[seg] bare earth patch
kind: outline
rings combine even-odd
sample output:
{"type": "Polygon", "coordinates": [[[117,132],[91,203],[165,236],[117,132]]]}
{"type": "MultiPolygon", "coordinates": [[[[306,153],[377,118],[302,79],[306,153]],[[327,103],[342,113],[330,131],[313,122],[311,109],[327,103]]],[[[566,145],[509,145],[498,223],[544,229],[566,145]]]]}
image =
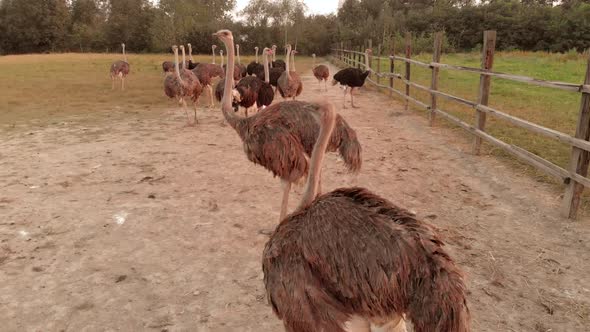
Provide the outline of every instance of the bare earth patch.
{"type": "MultiPolygon", "coordinates": [[[[261,270],[261,253],[267,237],[259,231],[276,225],[280,201],[280,184],[267,171],[246,161],[237,133],[223,125],[220,110],[202,110],[198,127],[184,127],[184,113],[146,117],[139,112],[116,111],[98,116],[94,122],[69,121],[23,130],[1,128],[0,139],[0,319],[3,331],[280,331],[282,326],[266,303],[261,270]]],[[[336,156],[328,157],[323,180],[324,189],[353,185],[365,186],[416,213],[441,229],[451,251],[468,276],[474,331],[584,331],[590,326],[590,229],[587,219],[574,223],[558,217],[559,192],[516,173],[495,158],[470,156],[468,142],[448,129],[429,128],[424,119],[383,95],[363,89],[356,100],[362,108],[340,112],[357,131],[364,150],[364,166],[358,178],[348,175],[336,156]]],[[[317,81],[305,75],[303,100],[327,98],[340,105],[342,90],[332,86],[327,94],[318,91],[317,81]]],[[[291,198],[291,209],[297,205],[300,189],[291,198]]]]}

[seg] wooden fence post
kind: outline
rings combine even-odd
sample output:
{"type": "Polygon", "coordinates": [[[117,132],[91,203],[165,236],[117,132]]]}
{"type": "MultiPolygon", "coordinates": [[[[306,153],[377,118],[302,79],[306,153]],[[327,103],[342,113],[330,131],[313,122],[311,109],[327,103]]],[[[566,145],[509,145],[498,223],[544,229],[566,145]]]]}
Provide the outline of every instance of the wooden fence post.
{"type": "MultiPolygon", "coordinates": [[[[496,31],[489,30],[484,32],[484,41],[482,51],[481,69],[488,71],[491,71],[493,67],[496,38],[496,31]]],[[[485,75],[480,75],[480,80],[478,98],[478,104],[483,105],[488,105],[491,86],[491,76],[485,75]]],[[[476,128],[482,131],[485,131],[486,113],[478,110],[476,110],[476,128]]],[[[476,155],[480,155],[481,149],[482,139],[478,136],[474,136],[473,153],[476,155]]]]}
{"type": "MultiPolygon", "coordinates": [[[[409,59],[411,58],[412,42],[412,36],[410,32],[406,32],[405,37],[405,56],[408,60],[409,59]]],[[[409,62],[405,62],[405,79],[407,80],[405,92],[406,96],[410,96],[410,86],[409,82],[411,78],[411,65],[409,62]]],[[[409,99],[405,98],[405,109],[409,111],[409,99]]]]}
{"type": "MultiPolygon", "coordinates": [[[[575,220],[580,203],[582,194],[584,190],[584,186],[571,179],[566,188],[563,205],[563,215],[571,219],[575,220]]],[[[586,141],[590,140],[590,93],[582,93],[582,97],[579,116],[577,126],[575,137],[586,141]]],[[[569,170],[585,177],[588,173],[588,169],[590,161],[590,153],[586,151],[574,146],[572,151],[569,170]]],[[[584,81],[584,85],[590,85],[590,58],[588,58],[586,73],[584,81]]]]}
{"type": "MultiPolygon", "coordinates": [[[[443,32],[437,32],[434,37],[433,62],[439,63],[441,58],[442,46],[443,32]]],[[[434,124],[437,106],[437,95],[431,92],[430,114],[429,118],[430,126],[433,126],[434,124]]],[[[439,67],[431,67],[432,72],[431,81],[431,90],[438,90],[439,72],[439,67]]]]}
{"type": "MultiPolygon", "coordinates": [[[[393,74],[395,73],[394,68],[395,70],[395,63],[393,57],[394,55],[395,57],[395,46],[396,45],[392,44],[390,54],[390,71],[391,75],[389,81],[390,88],[393,89],[394,87],[394,78],[393,74]]],[[[393,94],[393,92],[391,89],[390,91],[390,96],[394,95],[393,94]]]]}

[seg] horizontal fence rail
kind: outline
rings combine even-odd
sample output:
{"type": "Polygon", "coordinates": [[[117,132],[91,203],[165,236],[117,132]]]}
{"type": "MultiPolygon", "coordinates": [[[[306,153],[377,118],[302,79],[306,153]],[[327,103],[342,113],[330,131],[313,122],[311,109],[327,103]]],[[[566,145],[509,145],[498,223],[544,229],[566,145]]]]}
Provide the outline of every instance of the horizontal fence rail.
{"type": "MultiPolygon", "coordinates": [[[[587,176],[590,159],[590,57],[588,60],[586,73],[583,84],[550,81],[519,75],[496,72],[492,70],[493,66],[496,37],[495,31],[485,31],[482,52],[482,68],[477,68],[440,63],[443,33],[434,34],[433,62],[423,62],[411,58],[411,35],[407,34],[404,48],[405,57],[394,55],[392,51],[390,56],[384,57],[345,48],[344,43],[332,48],[332,57],[350,66],[372,71],[367,81],[375,86],[389,91],[405,100],[407,106],[411,103],[428,111],[430,115],[430,124],[434,123],[435,116],[439,116],[473,134],[474,138],[473,153],[479,154],[481,143],[485,141],[504,150],[524,162],[566,183],[562,213],[567,217],[572,219],[576,217],[584,187],[590,187],[590,180],[587,176]],[[514,81],[531,85],[563,90],[581,94],[580,112],[575,137],[525,120],[488,106],[492,78],[514,81]],[[498,139],[485,131],[486,119],[487,115],[497,118],[524,129],[569,145],[572,149],[570,166],[565,169],[526,150],[498,139]],[[446,93],[438,90],[438,77],[440,69],[466,72],[480,75],[480,84],[477,102],[446,93]],[[475,124],[471,125],[441,109],[437,104],[438,97],[470,107],[476,114],[475,124]],[[431,86],[425,86],[411,81],[411,65],[432,69],[431,86]],[[430,93],[430,104],[425,103],[410,95],[411,88],[430,93]],[[401,74],[395,72],[395,61],[406,63],[401,74]],[[394,88],[394,80],[398,80],[405,85],[405,92],[394,88]],[[383,61],[390,64],[387,71],[381,71],[383,61]],[[381,79],[387,79],[389,84],[382,84],[381,79]],[[372,69],[375,62],[378,70],[372,69]]],[[[369,49],[372,46],[369,40],[369,49]]]]}

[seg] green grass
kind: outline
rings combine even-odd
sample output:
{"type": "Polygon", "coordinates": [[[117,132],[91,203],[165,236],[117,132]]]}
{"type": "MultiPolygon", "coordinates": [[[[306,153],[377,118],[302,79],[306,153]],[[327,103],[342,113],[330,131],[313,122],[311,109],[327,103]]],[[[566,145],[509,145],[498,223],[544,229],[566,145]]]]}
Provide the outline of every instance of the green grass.
{"type": "MultiPolygon", "coordinates": [[[[161,65],[163,61],[174,59],[171,54],[141,55],[129,53],[128,58],[132,70],[126,81],[126,91],[121,92],[118,85],[116,91],[111,91],[111,83],[109,69],[112,62],[121,58],[121,54],[52,54],[50,55],[25,55],[0,57],[0,96],[0,124],[22,124],[31,123],[40,124],[58,121],[62,118],[73,116],[92,119],[96,115],[101,113],[120,110],[134,112],[140,111],[147,114],[151,111],[160,111],[165,108],[175,107],[176,103],[165,96],[163,90],[163,75],[161,65]]],[[[312,58],[297,57],[297,67],[298,71],[307,71],[311,68],[312,58]]],[[[195,61],[210,62],[211,56],[195,56],[195,61]]],[[[255,58],[243,55],[242,61],[245,65],[255,58]]],[[[204,105],[208,95],[203,94],[200,101],[204,105]]]]}
{"type": "MultiPolygon", "coordinates": [[[[555,89],[539,87],[497,78],[493,78],[489,104],[493,108],[529,121],[574,136],[582,94],[555,89]]],[[[556,54],[524,52],[500,52],[495,55],[494,71],[529,76],[541,79],[582,84],[586,68],[586,57],[567,54],[556,54]]],[[[571,151],[570,147],[552,139],[532,133],[489,115],[485,130],[505,142],[519,146],[544,158],[562,167],[567,167],[571,151]]],[[[479,78],[477,74],[441,69],[440,73],[439,90],[473,101],[477,100],[479,78]]],[[[469,123],[475,123],[475,110],[438,97],[440,108],[469,123]]],[[[480,55],[475,53],[465,54],[444,54],[440,62],[478,68],[480,64],[480,55]]],[[[411,80],[422,85],[430,86],[431,74],[430,69],[412,65],[411,80]]],[[[429,105],[431,95],[412,87],[411,95],[429,105]]],[[[413,58],[426,62],[431,61],[431,55],[423,54],[413,58]]],[[[396,72],[403,73],[404,69],[402,62],[396,62],[396,72]]],[[[398,80],[395,84],[395,89],[405,90],[403,83],[398,80]]],[[[504,153],[488,146],[488,151],[494,154],[504,155],[504,153]]],[[[382,72],[389,63],[382,63],[382,72]]],[[[441,119],[437,122],[448,124],[441,119]]],[[[377,68],[375,62],[372,67],[377,68]]]]}

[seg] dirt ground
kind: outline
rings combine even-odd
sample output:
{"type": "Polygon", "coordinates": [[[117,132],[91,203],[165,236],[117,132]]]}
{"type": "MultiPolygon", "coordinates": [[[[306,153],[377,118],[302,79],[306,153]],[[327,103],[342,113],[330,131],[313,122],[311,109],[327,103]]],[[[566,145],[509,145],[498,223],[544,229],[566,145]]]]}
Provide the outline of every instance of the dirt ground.
{"type": "MultiPolygon", "coordinates": [[[[15,128],[0,127],[0,330],[7,331],[281,331],[281,325],[266,302],[262,279],[261,255],[267,236],[259,232],[277,225],[281,185],[266,170],[247,161],[237,134],[230,127],[220,125],[222,117],[219,109],[200,111],[200,125],[186,128],[184,115],[171,106],[175,113],[146,116],[139,110],[115,110],[97,115],[89,122],[74,117],[45,126],[15,128]]],[[[551,186],[535,182],[492,157],[472,157],[469,143],[463,136],[446,128],[429,128],[425,119],[384,95],[365,89],[356,98],[362,108],[339,111],[356,130],[363,147],[363,169],[358,177],[350,176],[336,156],[328,156],[324,170],[324,190],[351,185],[364,186],[411,210],[440,228],[451,252],[467,273],[474,331],[590,331],[590,221],[569,222],[558,215],[560,196],[551,186]]],[[[301,100],[327,98],[340,105],[342,89],[331,86],[328,93],[320,92],[314,78],[303,73],[305,89],[301,100]]],[[[301,188],[297,188],[291,199],[291,210],[297,204],[301,188]]]]}

